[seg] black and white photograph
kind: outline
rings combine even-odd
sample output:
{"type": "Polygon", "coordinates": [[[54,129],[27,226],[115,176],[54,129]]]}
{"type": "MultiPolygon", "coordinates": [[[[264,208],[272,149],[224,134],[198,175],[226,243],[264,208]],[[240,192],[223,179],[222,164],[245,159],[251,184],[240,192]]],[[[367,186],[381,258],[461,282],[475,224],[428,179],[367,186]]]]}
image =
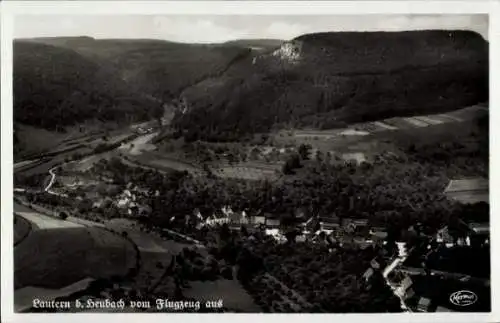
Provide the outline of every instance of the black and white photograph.
{"type": "Polygon", "coordinates": [[[490,166],[490,16],[485,14],[283,14],[277,11],[272,14],[93,14],[19,15],[12,16],[11,64],[12,76],[12,208],[12,232],[7,243],[12,250],[13,313],[293,313],[310,314],[429,313],[492,313],[489,170],[490,166]]]}

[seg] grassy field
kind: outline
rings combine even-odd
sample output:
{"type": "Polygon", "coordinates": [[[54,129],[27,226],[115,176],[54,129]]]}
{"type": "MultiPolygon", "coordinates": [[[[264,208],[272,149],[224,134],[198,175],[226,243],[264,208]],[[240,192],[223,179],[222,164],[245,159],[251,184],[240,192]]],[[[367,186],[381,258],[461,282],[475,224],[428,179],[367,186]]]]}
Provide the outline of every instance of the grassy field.
{"type": "Polygon", "coordinates": [[[489,194],[488,179],[472,179],[452,180],[447,188],[445,192],[448,197],[452,199],[456,200],[462,203],[475,203],[483,201],[489,203],[489,194]]]}
{"type": "Polygon", "coordinates": [[[269,164],[254,162],[247,162],[230,165],[224,165],[219,168],[217,168],[213,171],[216,176],[223,178],[233,178],[251,180],[273,179],[277,179],[281,170],[282,165],[277,163],[269,164]]]}
{"type": "Polygon", "coordinates": [[[145,152],[140,155],[134,156],[127,156],[128,160],[134,163],[159,170],[168,172],[173,170],[178,171],[187,171],[197,176],[203,174],[203,171],[199,168],[192,164],[178,159],[170,158],[167,156],[152,152],[145,152]]]}
{"type": "Polygon", "coordinates": [[[14,245],[16,245],[23,241],[28,235],[31,230],[31,223],[21,216],[17,215],[14,215],[15,222],[14,223],[14,245]]]}
{"type": "Polygon", "coordinates": [[[153,233],[147,233],[140,230],[135,222],[124,219],[114,219],[107,222],[106,226],[119,232],[123,231],[127,232],[129,238],[136,244],[140,254],[141,265],[137,275],[133,280],[132,285],[139,290],[146,292],[153,290],[160,291],[170,288],[163,281],[165,278],[165,272],[171,261],[174,254],[177,254],[188,245],[161,238],[153,233]]]}
{"type": "Polygon", "coordinates": [[[433,114],[420,116],[391,118],[367,123],[354,124],[345,129],[325,130],[307,130],[303,129],[279,132],[274,134],[273,141],[278,145],[293,145],[308,144],[314,149],[324,152],[343,154],[363,153],[368,160],[371,155],[386,151],[395,151],[404,139],[397,139],[401,134],[405,138],[409,136],[421,138],[439,138],[448,132],[456,133],[458,129],[471,129],[471,121],[488,114],[487,108],[477,105],[442,114],[433,114]],[[351,129],[368,132],[368,135],[359,135],[345,131],[351,129]]]}
{"type": "Polygon", "coordinates": [[[23,242],[14,249],[14,285],[15,289],[32,286],[55,289],[65,287],[85,278],[110,278],[116,276],[123,276],[127,274],[129,269],[134,266],[136,256],[132,244],[117,235],[99,228],[81,227],[34,230],[23,242]],[[106,245],[101,243],[106,240],[106,245]]]}

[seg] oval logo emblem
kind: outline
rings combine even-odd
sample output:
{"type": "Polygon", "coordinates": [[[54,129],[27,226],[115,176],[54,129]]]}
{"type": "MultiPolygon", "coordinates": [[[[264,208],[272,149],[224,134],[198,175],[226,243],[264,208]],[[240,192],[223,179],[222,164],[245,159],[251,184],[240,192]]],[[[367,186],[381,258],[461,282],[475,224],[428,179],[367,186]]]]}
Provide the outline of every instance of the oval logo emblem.
{"type": "Polygon", "coordinates": [[[454,293],[450,295],[450,302],[455,305],[458,306],[468,306],[473,304],[477,301],[478,297],[477,296],[474,292],[463,290],[454,293]]]}

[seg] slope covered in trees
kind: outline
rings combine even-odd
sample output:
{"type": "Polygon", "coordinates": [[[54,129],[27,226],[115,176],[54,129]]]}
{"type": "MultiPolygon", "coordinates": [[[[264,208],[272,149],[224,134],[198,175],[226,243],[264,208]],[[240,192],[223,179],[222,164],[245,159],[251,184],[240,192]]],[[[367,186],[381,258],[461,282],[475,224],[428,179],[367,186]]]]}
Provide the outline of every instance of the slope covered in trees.
{"type": "Polygon", "coordinates": [[[211,80],[210,84],[201,83],[184,92],[191,109],[186,114],[178,115],[174,123],[189,139],[232,140],[249,133],[268,131],[275,125],[308,126],[327,128],[342,126],[346,123],[366,121],[401,115],[411,115],[453,110],[485,100],[488,96],[488,43],[478,34],[466,31],[442,31],[383,32],[360,32],[326,33],[304,35],[284,44],[276,51],[241,61],[233,66],[219,78],[211,80]]]}
{"type": "MultiPolygon", "coordinates": [[[[166,108],[175,108],[179,101],[177,99],[182,90],[208,77],[218,77],[232,64],[252,53],[251,49],[241,45],[221,44],[208,45],[194,44],[184,44],[155,40],[118,40],[110,39],[98,40],[88,37],[55,37],[17,40],[14,44],[14,104],[15,126],[31,126],[44,132],[62,130],[68,126],[86,123],[103,125],[94,121],[126,123],[147,120],[161,116],[166,108]]],[[[25,134],[21,132],[15,132],[16,152],[32,149],[27,146],[40,146],[19,137],[25,134]]]]}
{"type": "Polygon", "coordinates": [[[234,62],[250,54],[250,47],[239,44],[197,44],[179,43],[160,40],[134,39],[95,39],[88,37],[76,37],[70,38],[58,37],[33,39],[29,41],[55,45],[59,47],[71,49],[85,57],[99,62],[107,66],[138,91],[144,92],[158,99],[165,100],[176,98],[181,90],[200,81],[206,77],[218,75],[234,62]]]}
{"type": "Polygon", "coordinates": [[[143,96],[115,74],[94,61],[83,57],[74,51],[49,45],[15,41],[14,46],[14,117],[16,122],[50,130],[57,130],[67,126],[77,124],[89,119],[109,120],[126,122],[146,120],[162,112],[161,106],[156,102],[143,96]]]}

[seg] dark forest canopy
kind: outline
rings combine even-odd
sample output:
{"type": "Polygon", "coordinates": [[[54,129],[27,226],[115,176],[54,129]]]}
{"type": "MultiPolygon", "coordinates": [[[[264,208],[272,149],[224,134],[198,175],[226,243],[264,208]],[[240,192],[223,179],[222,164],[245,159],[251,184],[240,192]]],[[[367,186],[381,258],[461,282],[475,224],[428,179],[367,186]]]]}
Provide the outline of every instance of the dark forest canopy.
{"type": "Polygon", "coordinates": [[[148,120],[161,113],[162,109],[158,103],[138,93],[117,75],[94,61],[83,57],[74,51],[49,45],[20,42],[14,42],[14,117],[16,122],[52,130],[65,126],[78,124],[89,119],[97,119],[105,121],[137,121],[148,120]]]}

